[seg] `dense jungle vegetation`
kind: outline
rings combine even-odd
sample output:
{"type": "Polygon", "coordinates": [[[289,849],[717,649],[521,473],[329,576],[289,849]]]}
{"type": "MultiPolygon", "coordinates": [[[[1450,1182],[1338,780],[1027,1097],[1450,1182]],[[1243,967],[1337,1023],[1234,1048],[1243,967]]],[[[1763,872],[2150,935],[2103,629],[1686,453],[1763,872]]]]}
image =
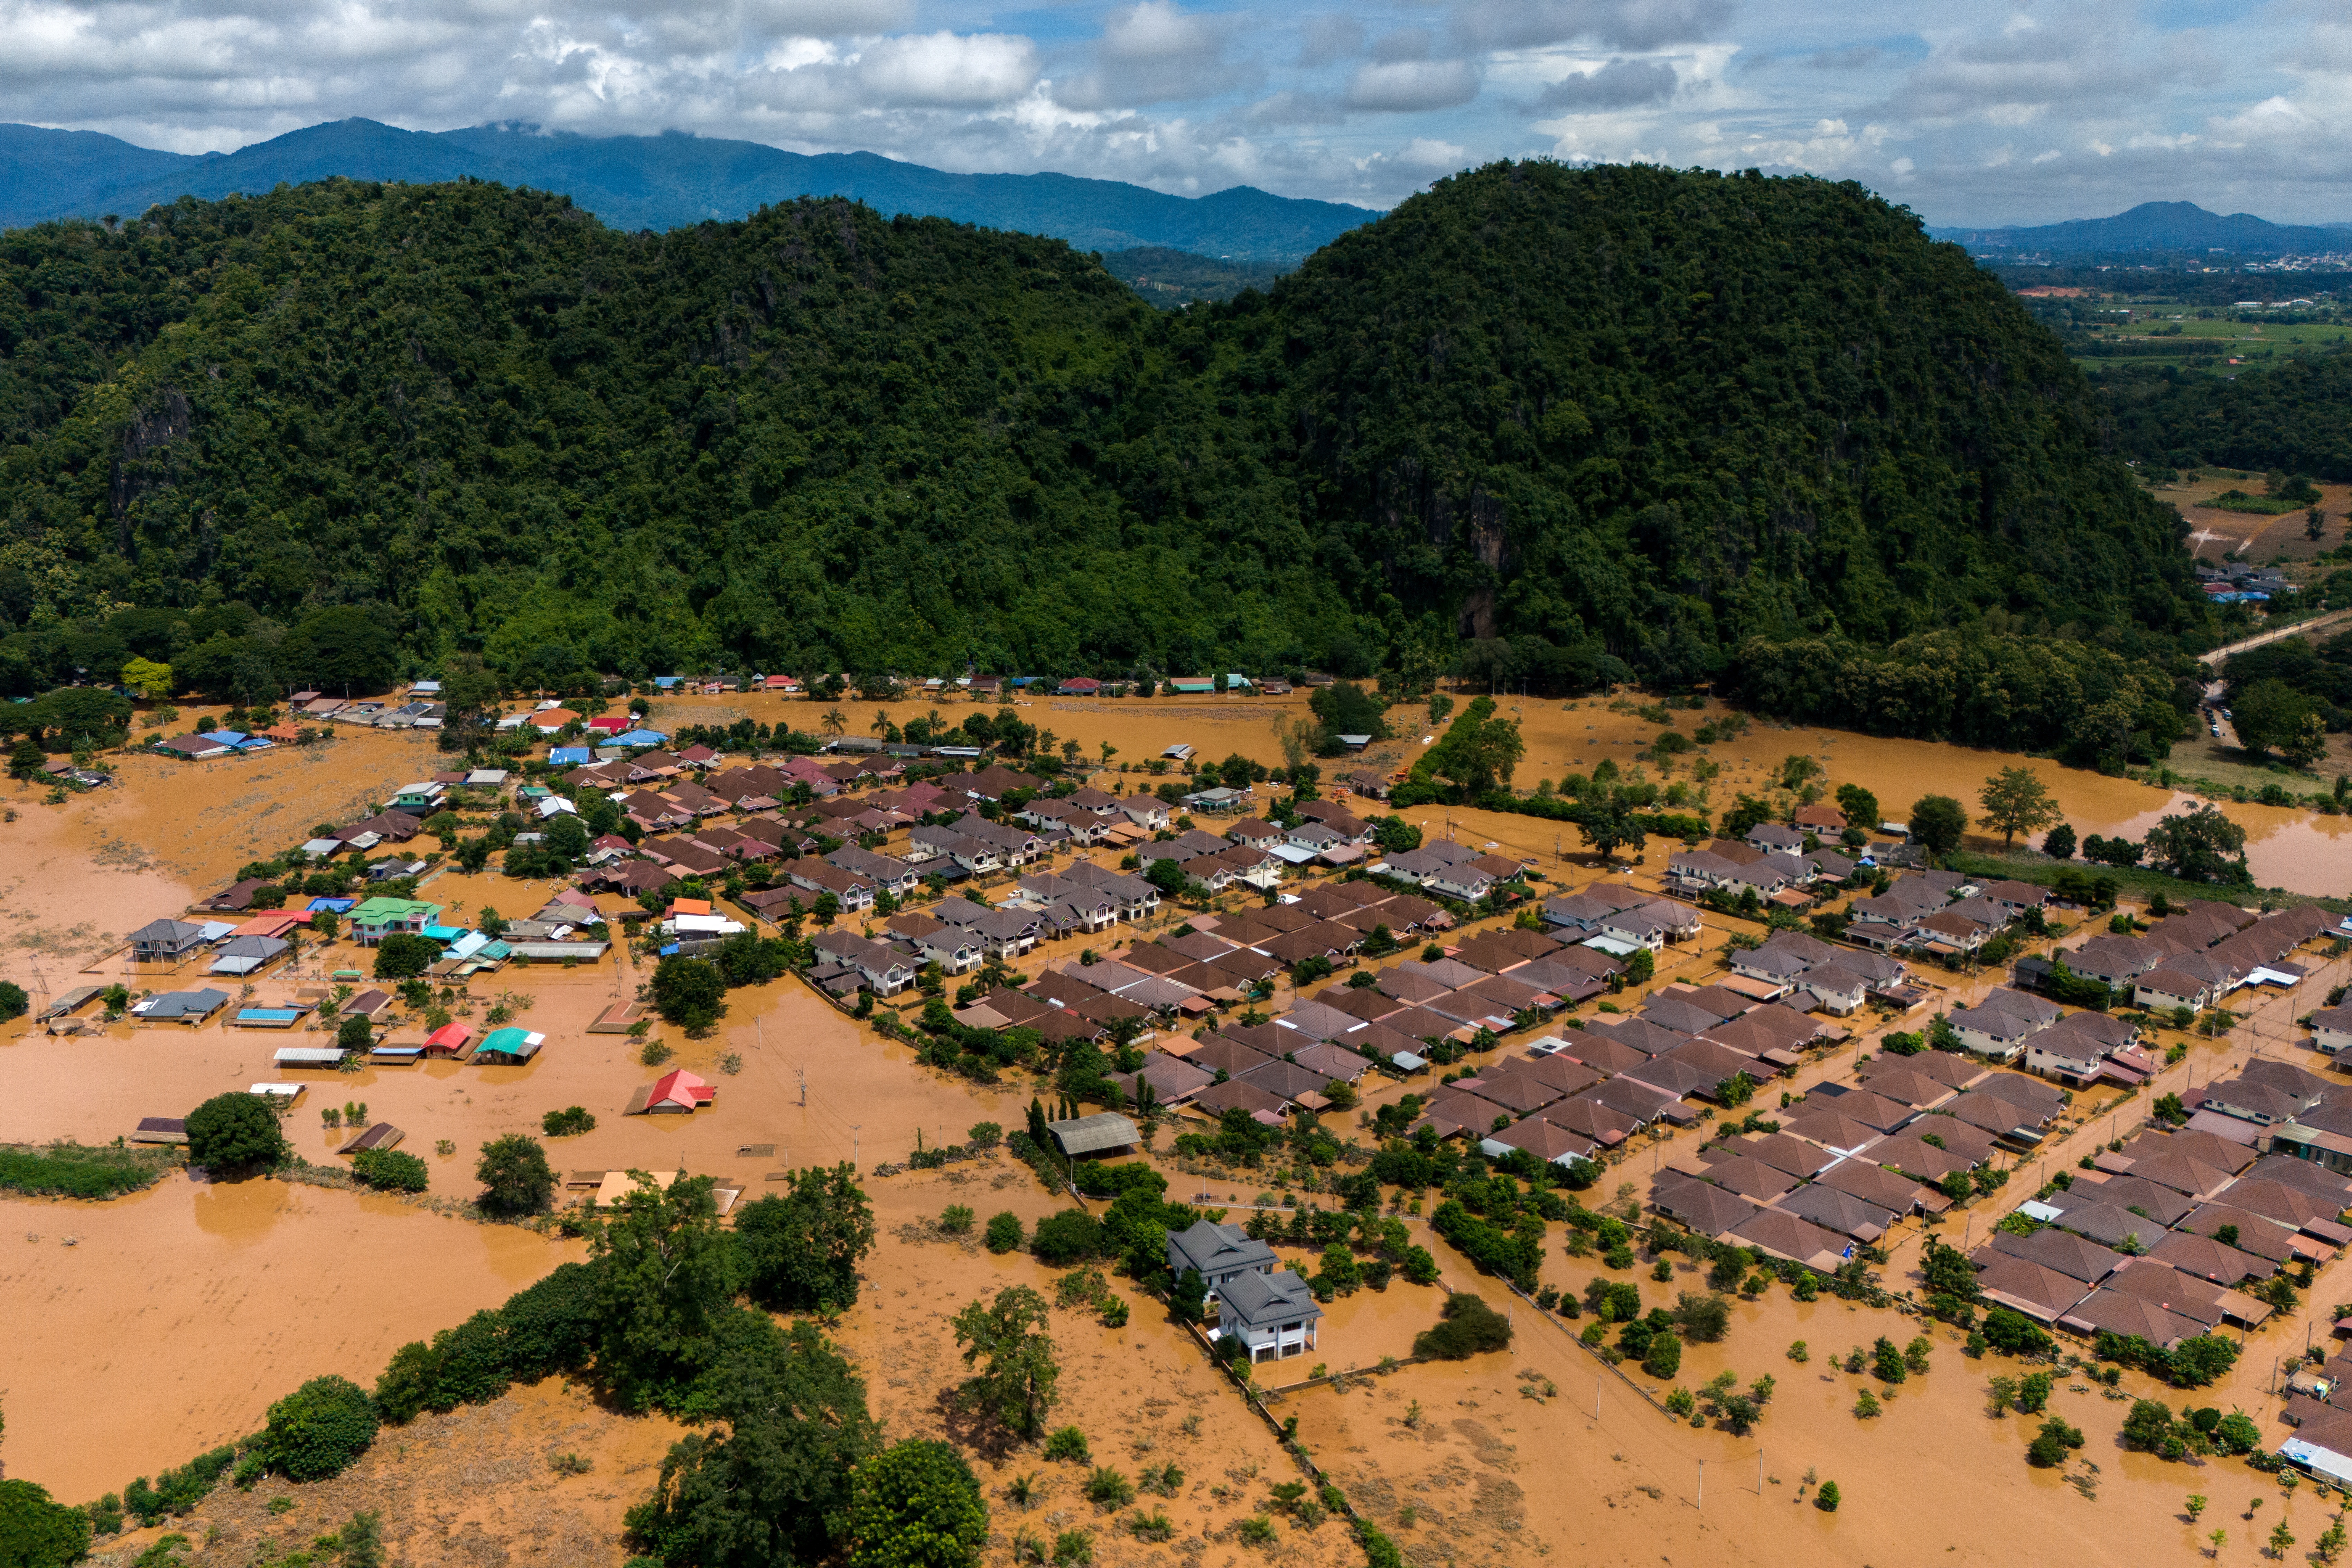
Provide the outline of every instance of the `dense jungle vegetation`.
{"type": "Polygon", "coordinates": [[[1116,673],[1323,666],[1344,675],[1463,668],[1554,693],[1634,677],[1669,686],[1730,677],[1753,700],[1820,714],[1825,703],[1876,728],[2046,748],[2091,707],[2108,734],[2161,731],[2181,653],[2210,635],[2166,510],[2108,453],[2090,387],[1996,279],[1855,184],[1536,163],[1465,173],[1335,242],[1265,292],[1158,312],[1064,244],[812,198],[667,235],[610,232],[559,197],[484,184],[322,184],[0,235],[0,685],[28,692],[138,654],[230,678],[330,680],[375,625],[388,659],[418,670],[459,649],[511,676],[703,667],[1116,673]],[[146,646],[114,629],[129,608],[146,646]]]}
{"type": "Polygon", "coordinates": [[[2227,377],[2209,372],[2135,367],[2103,370],[2095,383],[2128,454],[2154,469],[2189,469],[2210,465],[2302,475],[2330,482],[2352,481],[2352,353],[2337,352],[2290,356],[2261,371],[2227,377]]]}

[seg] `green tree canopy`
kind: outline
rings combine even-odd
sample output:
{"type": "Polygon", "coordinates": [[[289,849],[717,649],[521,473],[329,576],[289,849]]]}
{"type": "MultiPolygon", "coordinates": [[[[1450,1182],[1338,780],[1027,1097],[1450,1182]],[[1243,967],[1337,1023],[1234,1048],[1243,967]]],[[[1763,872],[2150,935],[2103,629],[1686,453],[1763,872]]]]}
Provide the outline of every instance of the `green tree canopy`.
{"type": "Polygon", "coordinates": [[[655,1184],[648,1174],[633,1171],[636,1183],[591,1230],[591,1255],[601,1263],[595,1278],[598,1315],[597,1369],[625,1406],[639,1409],[677,1399],[704,1369],[714,1352],[716,1321],[728,1309],[733,1291],[730,1240],[719,1228],[712,1177],[679,1175],[667,1189],[655,1184]]]}
{"type": "Polygon", "coordinates": [[[805,1321],[780,1330],[767,1319],[742,1314],[709,1378],[713,1415],[727,1424],[725,1436],[694,1433],[671,1447],[652,1497],[629,1510],[626,1522],[633,1538],[677,1568],[771,1568],[772,1564],[819,1563],[835,1558],[849,1537],[857,1474],[880,1446],[880,1430],[868,1414],[865,1386],[848,1362],[805,1321]]]}
{"type": "Polygon", "coordinates": [[[972,1568],[988,1536],[988,1513],[979,1482],[963,1458],[946,1444],[924,1439],[900,1442],[858,1467],[850,1519],[850,1568],[972,1568]]]}
{"type": "Polygon", "coordinates": [[[848,1308],[857,1300],[857,1266],[872,1249],[877,1234],[870,1205],[852,1169],[845,1162],[830,1169],[812,1168],[793,1171],[786,1192],[764,1195],[737,1212],[735,1236],[745,1286],[754,1299],[781,1311],[848,1308]]]}
{"type": "Polygon", "coordinates": [[[2056,803],[2043,781],[2032,767],[2021,764],[2002,769],[1986,779],[1979,796],[1984,814],[1979,825],[2002,832],[2005,844],[2012,846],[2019,832],[2031,834],[2059,819],[2056,803]]]}
{"type": "Polygon", "coordinates": [[[1967,815],[1957,799],[1938,795],[1923,795],[1912,807],[1908,826],[1911,837],[1939,858],[1957,850],[1968,826],[1967,815]]]}
{"type": "Polygon", "coordinates": [[[215,1173],[228,1173],[278,1165],[290,1152],[278,1116],[265,1097],[247,1092],[230,1092],[213,1097],[191,1111],[185,1119],[189,1163],[215,1173]]]}
{"type": "Polygon", "coordinates": [[[694,1032],[713,1026],[724,1011],[725,979],[717,968],[702,959],[675,953],[659,961],[651,982],[651,998],[657,1013],[667,1021],[694,1032]]]}
{"type": "Polygon", "coordinates": [[[978,1369],[965,1385],[963,1395],[1019,1437],[1034,1437],[1043,1428],[1045,1415],[1055,1401],[1059,1369],[1046,1328],[1049,1317],[1044,1298],[1025,1285],[1003,1288],[991,1301],[970,1302],[953,1320],[953,1331],[966,1363],[978,1369]]]}
{"type": "Polygon", "coordinates": [[[558,1180],[539,1142],[523,1134],[507,1134],[482,1145],[475,1176],[482,1185],[479,1205],[489,1212],[512,1217],[541,1213],[550,1206],[558,1180]]]}

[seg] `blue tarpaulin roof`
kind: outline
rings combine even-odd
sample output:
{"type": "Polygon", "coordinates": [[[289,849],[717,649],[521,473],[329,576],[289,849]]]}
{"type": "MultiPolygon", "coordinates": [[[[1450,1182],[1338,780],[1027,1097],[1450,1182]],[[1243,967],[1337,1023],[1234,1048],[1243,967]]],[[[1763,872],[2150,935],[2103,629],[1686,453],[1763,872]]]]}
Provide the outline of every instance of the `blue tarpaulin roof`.
{"type": "Polygon", "coordinates": [[[666,733],[646,729],[632,730],[616,737],[614,743],[627,746],[650,746],[658,745],[667,741],[666,733]]]}
{"type": "Polygon", "coordinates": [[[552,765],[584,765],[593,760],[592,750],[586,747],[558,747],[551,750],[549,760],[552,765]]]}
{"type": "Polygon", "coordinates": [[[321,897],[311,900],[308,907],[312,910],[330,910],[340,913],[348,912],[358,900],[349,898],[321,897]]]}
{"type": "Polygon", "coordinates": [[[204,732],[200,738],[220,744],[233,746],[239,744],[247,738],[246,733],[224,730],[219,731],[204,732]]]}

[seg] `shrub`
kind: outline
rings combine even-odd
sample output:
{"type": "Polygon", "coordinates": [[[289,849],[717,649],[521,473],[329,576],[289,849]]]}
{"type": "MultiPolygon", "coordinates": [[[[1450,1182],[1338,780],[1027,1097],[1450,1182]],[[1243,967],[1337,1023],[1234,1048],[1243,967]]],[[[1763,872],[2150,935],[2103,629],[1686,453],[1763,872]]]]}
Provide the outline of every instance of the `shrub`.
{"type": "Polygon", "coordinates": [[[2027,1449],[2029,1463],[2040,1468],[2052,1468],[2064,1464],[2068,1451],[2084,1447],[2085,1438],[2081,1430],[2055,1417],[2044,1422],[2027,1449]]]}
{"type": "Polygon", "coordinates": [[[331,1373],[310,1381],[269,1408],[263,1438],[272,1469],[298,1482],[329,1479],[340,1473],[371,1446],[378,1427],[378,1414],[369,1394],[346,1379],[331,1373]]]}
{"type": "Polygon", "coordinates": [[[950,1205],[943,1211],[940,1222],[940,1229],[947,1234],[959,1236],[968,1234],[972,1229],[975,1219],[974,1211],[967,1205],[950,1205]]]}
{"type": "Polygon", "coordinates": [[[335,1044],[346,1052],[360,1053],[369,1050],[373,1043],[372,1025],[365,1017],[352,1016],[343,1018],[337,1030],[335,1044]]]}
{"type": "Polygon", "coordinates": [[[233,1447],[222,1447],[196,1458],[182,1467],[162,1472],[152,1487],[145,1477],[138,1477],[124,1491],[122,1508],[143,1526],[152,1526],[167,1516],[180,1516],[187,1514],[213,1490],[222,1475],[229,1470],[236,1457],[233,1447]]]}
{"type": "Polygon", "coordinates": [[[1093,1469],[1087,1483],[1086,1494],[1090,1500],[1099,1505],[1123,1507],[1132,1501],[1136,1491],[1132,1484],[1119,1470],[1110,1467],[1097,1467],[1093,1469]]]}
{"type": "Polygon", "coordinates": [[[1669,1331],[1653,1335],[1643,1355],[1643,1369],[1651,1376],[1661,1379],[1672,1378],[1678,1371],[1682,1356],[1682,1343],[1676,1336],[1669,1331]]]}
{"type": "Polygon", "coordinates": [[[263,1097],[247,1092],[229,1092],[213,1097],[191,1111],[185,1121],[189,1163],[214,1173],[230,1173],[281,1163],[289,1152],[278,1114],[263,1097]]]}
{"type": "Polygon", "coordinates": [[[416,1156],[390,1149],[368,1149],[353,1155],[353,1174],[364,1184],[384,1190],[415,1193],[426,1191],[431,1184],[427,1164],[416,1156]]]}
{"type": "Polygon", "coordinates": [[[1112,1249],[1101,1221],[1081,1208],[1058,1211],[1037,1223],[1031,1245],[1034,1256],[1050,1266],[1065,1266],[1108,1255],[1112,1249]]]}
{"type": "Polygon", "coordinates": [[[1511,1321],[1475,1295],[1465,1292],[1450,1295],[1441,1308],[1439,1324],[1417,1335],[1413,1342],[1413,1353],[1441,1359],[1462,1360],[1482,1352],[1507,1348],[1512,1337],[1511,1321]]]}
{"type": "Polygon", "coordinates": [[[542,1116],[542,1132],[549,1137],[562,1137],[580,1135],[593,1131],[597,1123],[595,1116],[583,1107],[575,1105],[560,1110],[550,1110],[542,1116]]]}
{"type": "Polygon", "coordinates": [[[85,1555],[92,1534],[89,1516],[80,1510],[55,1503],[43,1487],[21,1479],[0,1481],[0,1561],[16,1568],[59,1568],[85,1555]]]}
{"type": "Polygon", "coordinates": [[[1076,1426],[1066,1426],[1053,1431],[1047,1437],[1045,1447],[1045,1458],[1050,1461],[1069,1460],[1083,1464],[1090,1463],[1090,1452],[1087,1438],[1076,1426]]]}
{"type": "Polygon", "coordinates": [[[985,1243],[989,1251],[997,1254],[1005,1254],[1018,1249],[1024,1243],[1024,1228],[1018,1215],[1010,1211],[1002,1211],[991,1217],[986,1227],[985,1243]]]}
{"type": "Polygon", "coordinates": [[[1842,1494],[1836,1481],[1823,1481],[1816,1494],[1815,1507],[1822,1511],[1832,1512],[1837,1510],[1842,1501],[1842,1494]]]}
{"type": "Polygon", "coordinates": [[[29,1009],[29,997],[23,988],[12,982],[0,982],[0,1022],[7,1022],[25,1016],[29,1009]]]}

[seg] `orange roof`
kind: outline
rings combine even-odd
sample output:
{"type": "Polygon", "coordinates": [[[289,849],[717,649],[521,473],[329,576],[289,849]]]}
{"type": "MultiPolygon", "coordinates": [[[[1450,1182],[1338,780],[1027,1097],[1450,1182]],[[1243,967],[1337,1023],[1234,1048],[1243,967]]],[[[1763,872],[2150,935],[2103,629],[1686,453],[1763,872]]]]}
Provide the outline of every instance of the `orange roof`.
{"type": "Polygon", "coordinates": [[[712,907],[709,900],[698,899],[677,899],[669,905],[672,914],[706,915],[712,913],[712,907]]]}
{"type": "Polygon", "coordinates": [[[313,911],[305,910],[298,911],[277,910],[257,915],[234,930],[229,935],[279,937],[297,924],[308,924],[313,911]]]}
{"type": "Polygon", "coordinates": [[[543,729],[559,729],[578,720],[580,715],[571,710],[559,708],[535,712],[530,717],[530,721],[534,726],[543,729]]]}
{"type": "Polygon", "coordinates": [[[292,742],[299,740],[300,731],[290,723],[281,722],[258,731],[262,736],[273,741],[292,742]]]}

